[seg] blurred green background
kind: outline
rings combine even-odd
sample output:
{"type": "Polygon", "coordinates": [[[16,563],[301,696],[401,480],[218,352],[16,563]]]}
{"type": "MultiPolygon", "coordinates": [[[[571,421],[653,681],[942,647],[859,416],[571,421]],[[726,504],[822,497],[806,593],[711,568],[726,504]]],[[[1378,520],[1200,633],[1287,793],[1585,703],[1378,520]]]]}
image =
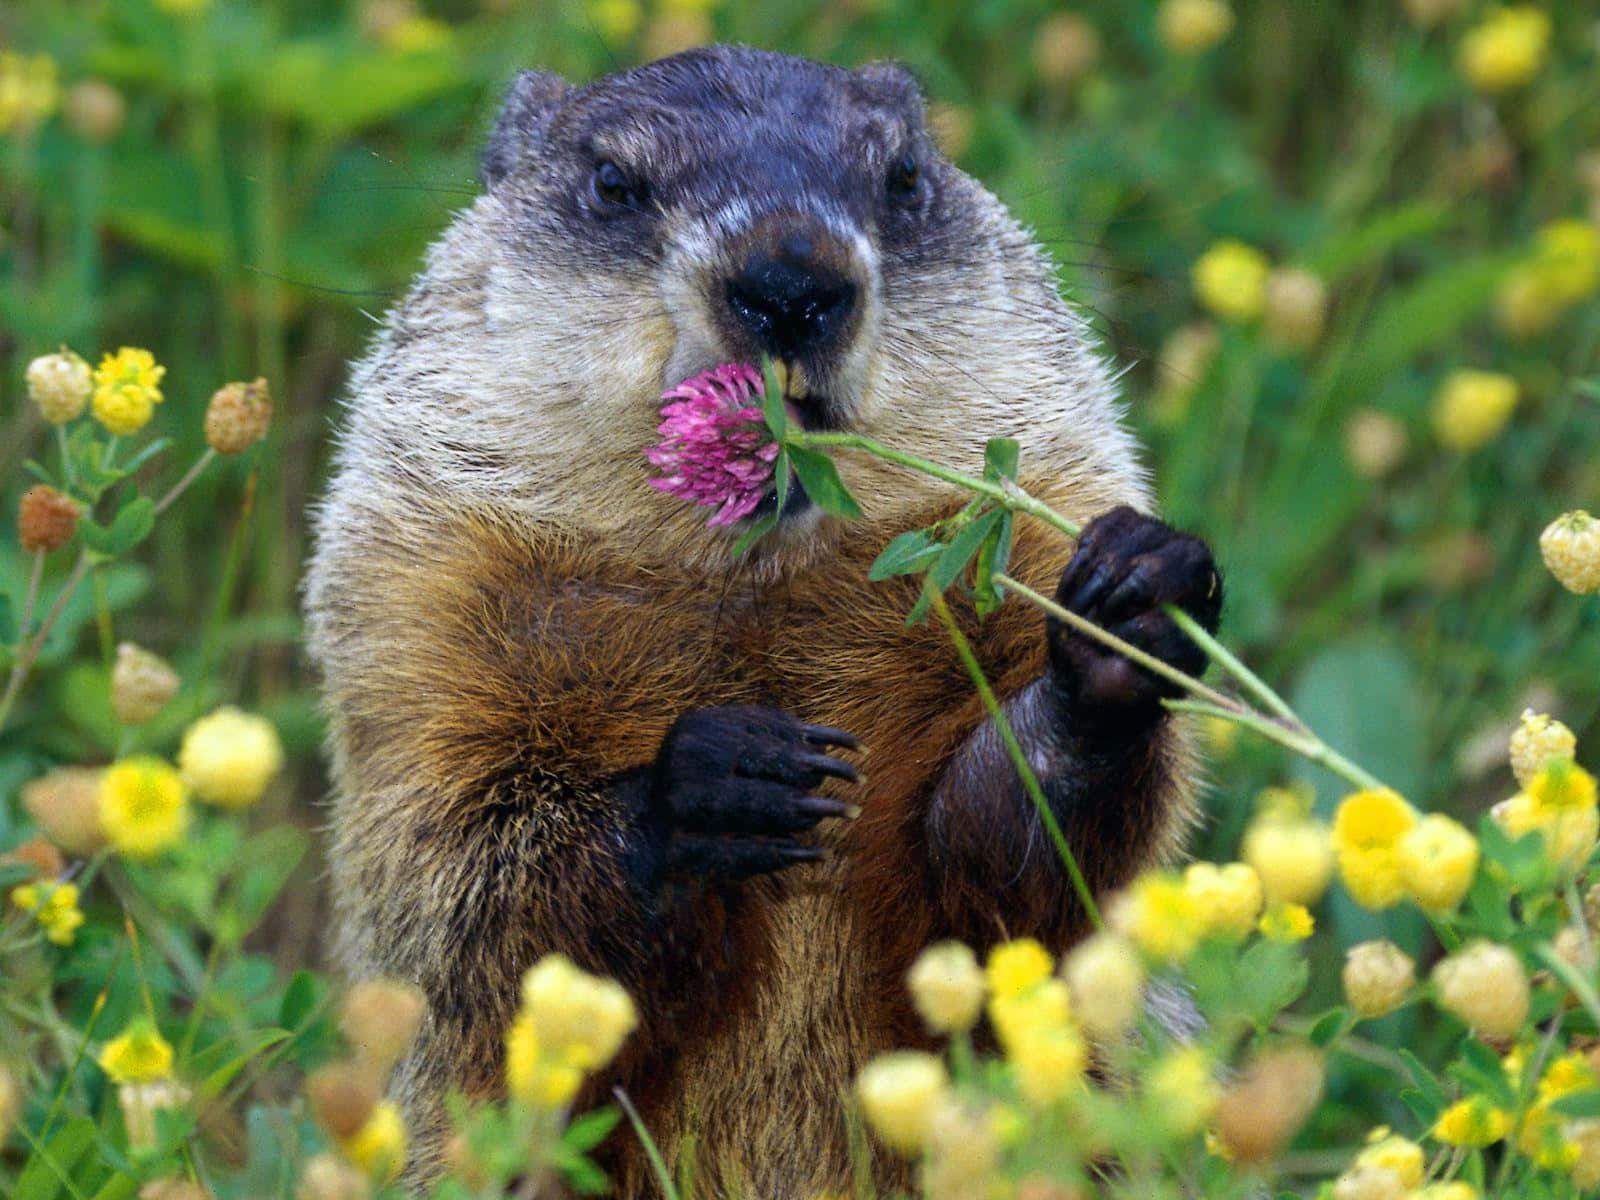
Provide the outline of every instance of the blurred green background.
{"type": "MultiPolygon", "coordinates": [[[[0,10],[0,479],[9,512],[26,483],[21,463],[48,446],[21,386],[26,361],[65,342],[92,360],[122,344],[149,347],[169,370],[155,428],[176,443],[145,475],[168,481],[201,451],[205,400],[225,380],[268,376],[279,414],[265,446],[213,469],[129,563],[106,575],[115,631],[172,658],[186,678],[182,700],[141,737],[167,753],[186,719],[224,699],[251,704],[276,720],[294,757],[294,785],[275,802],[309,825],[323,788],[313,681],[299,648],[297,586],[345,370],[418,266],[422,249],[476,193],[476,157],[499,94],[517,68],[536,65],[579,80],[708,39],[746,42],[850,65],[892,55],[919,73],[948,151],[1037,231],[1125,373],[1130,420],[1146,442],[1165,512],[1213,541],[1230,585],[1224,639],[1286,693],[1321,734],[1424,806],[1472,814],[1511,791],[1504,739],[1524,703],[1555,712],[1591,745],[1600,734],[1600,606],[1562,592],[1539,563],[1537,532],[1561,510],[1600,505],[1600,306],[1572,262],[1566,290],[1541,286],[1539,231],[1556,221],[1600,222],[1600,17],[1583,1],[1547,4],[1549,43],[1515,82],[1517,45],[1470,49],[1492,7],[1464,0],[1256,3],[1190,8],[1089,0],[1065,10],[1039,0],[696,3],[682,0],[467,4],[18,0],[0,10]],[[1211,315],[1192,287],[1192,264],[1220,239],[1235,239],[1321,282],[1267,322],[1211,315]],[[1509,421],[1468,450],[1434,411],[1441,386],[1461,367],[1507,374],[1519,390],[1509,421]]],[[[55,761],[106,761],[117,743],[91,604],[80,604],[50,643],[20,720],[0,738],[0,796],[55,761]]],[[[1297,776],[1319,784],[1325,812],[1339,789],[1250,738],[1217,737],[1202,854],[1229,856],[1258,789],[1297,776]]],[[[318,901],[313,866],[265,936],[286,965],[311,956],[318,901]]],[[[24,564],[10,528],[0,535],[0,584],[15,591],[24,564]]],[[[1364,917],[1333,906],[1341,942],[1362,935],[1364,917]]]]}

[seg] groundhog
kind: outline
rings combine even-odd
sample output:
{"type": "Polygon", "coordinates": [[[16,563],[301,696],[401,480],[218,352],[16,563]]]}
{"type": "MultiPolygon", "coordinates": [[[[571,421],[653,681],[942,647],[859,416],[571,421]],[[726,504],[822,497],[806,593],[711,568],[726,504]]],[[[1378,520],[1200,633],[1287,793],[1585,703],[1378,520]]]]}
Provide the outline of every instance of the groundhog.
{"type": "MultiPolygon", "coordinates": [[[[840,455],[838,468],[866,514],[851,522],[824,515],[796,487],[773,530],[745,554],[697,508],[647,485],[663,390],[719,363],[781,361],[793,415],[810,429],[853,430],[953,467],[976,470],[988,437],[1018,439],[1023,486],[1087,528],[1076,546],[1037,523],[1019,522],[1011,572],[1185,671],[1204,661],[1162,609],[1172,602],[1215,627],[1221,586],[1206,545],[1159,522],[1105,362],[1082,318],[1061,302],[1047,258],[996,198],[938,153],[913,78],[894,64],[847,70],[774,53],[719,47],[694,50],[578,87],[536,72],[516,80],[481,161],[484,191],[431,248],[424,271],[356,371],[306,587],[310,648],[324,675],[335,795],[330,856],[339,959],[352,977],[397,976],[419,984],[429,1003],[421,1034],[391,1082],[412,1130],[412,1180],[438,1172],[448,1132],[444,1096],[502,1093],[505,1037],[524,970],[551,950],[624,984],[641,1020],[616,1062],[587,1082],[579,1107],[627,1090],[670,1164],[690,1159],[696,1196],[804,1197],[852,1187],[851,1081],[879,1051],[928,1042],[904,987],[908,966],[931,941],[959,937],[978,950],[1023,934],[1063,951],[1088,921],[941,623],[906,624],[917,581],[868,582],[868,567],[891,536],[957,511],[966,495],[863,455],[840,455]]],[[[950,598],[1093,888],[1101,895],[1174,852],[1192,815],[1194,763],[1157,678],[1015,600],[981,622],[956,588],[950,598]]],[[[599,1151],[621,1197],[656,1195],[638,1140],[624,1129],[599,1151]]],[[[905,1182],[891,1155],[873,1157],[880,1187],[905,1182]]]]}

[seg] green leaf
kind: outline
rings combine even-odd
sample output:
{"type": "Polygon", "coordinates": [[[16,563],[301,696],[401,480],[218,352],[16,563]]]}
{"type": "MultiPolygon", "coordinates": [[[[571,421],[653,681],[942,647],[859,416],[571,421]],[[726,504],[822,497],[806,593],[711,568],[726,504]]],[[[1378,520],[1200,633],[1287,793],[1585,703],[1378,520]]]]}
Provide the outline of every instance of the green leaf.
{"type": "Polygon", "coordinates": [[[17,642],[20,635],[12,600],[9,594],[0,593],[0,644],[11,645],[17,642]]]}
{"type": "Polygon", "coordinates": [[[1342,1007],[1335,1007],[1322,1015],[1313,1025],[1308,1034],[1308,1039],[1316,1048],[1327,1048],[1344,1027],[1348,1018],[1348,1011],[1342,1007]]]}
{"type": "Polygon", "coordinates": [[[282,825],[265,830],[249,839],[240,858],[244,863],[222,903],[217,918],[217,935],[227,944],[236,945],[259,923],[301,862],[307,850],[306,836],[292,826],[282,825]]]}
{"type": "Polygon", "coordinates": [[[1591,1089],[1562,1096],[1554,1100],[1551,1105],[1554,1110],[1564,1115],[1579,1118],[1600,1118],[1600,1090],[1591,1089]]]}
{"type": "Polygon", "coordinates": [[[1450,1065],[1447,1073],[1473,1090],[1486,1093],[1497,1106],[1514,1110],[1518,1105],[1518,1099],[1499,1057],[1484,1044],[1469,1036],[1461,1042],[1460,1060],[1450,1065]]]}
{"type": "Polygon", "coordinates": [[[763,357],[761,365],[764,384],[761,403],[766,423],[774,439],[782,444],[787,436],[787,413],[784,402],[783,389],[778,381],[774,361],[768,357],[763,357]]]}
{"type": "MultiPolygon", "coordinates": [[[[246,1066],[269,1049],[293,1036],[290,1032],[280,1029],[257,1031],[248,1037],[243,1050],[206,1075],[199,1089],[199,1096],[208,1100],[217,1097],[239,1073],[246,1066]]],[[[210,1057],[210,1051],[227,1048],[228,1043],[208,1048],[208,1054],[197,1056],[195,1066],[197,1070],[201,1059],[210,1057]]]]}
{"type": "Polygon", "coordinates": [[[125,474],[132,474],[149,461],[167,449],[171,444],[171,439],[162,437],[155,439],[143,447],[119,469],[125,474]]]}
{"type": "Polygon", "coordinates": [[[1005,511],[996,509],[983,514],[956,534],[929,571],[929,578],[936,589],[942,593],[962,574],[985,540],[999,523],[1005,511]]]}
{"type": "Polygon", "coordinates": [[[565,1144],[580,1152],[591,1150],[601,1142],[619,1122],[622,1115],[619,1109],[607,1106],[585,1114],[574,1119],[568,1126],[562,1139],[565,1144]]]}
{"type": "Polygon", "coordinates": [[[1019,464],[1020,448],[1017,440],[1009,438],[991,438],[985,443],[983,477],[991,482],[998,482],[1003,479],[1015,480],[1019,464]]]}
{"type": "Polygon", "coordinates": [[[926,529],[906,531],[893,539],[874,561],[868,572],[869,580],[880,582],[892,577],[917,573],[925,569],[935,561],[944,548],[942,543],[934,541],[926,529]]]}
{"type": "Polygon", "coordinates": [[[1413,1082],[1421,1093],[1436,1109],[1443,1107],[1447,1099],[1447,1092],[1431,1071],[1413,1051],[1402,1047],[1396,1052],[1406,1065],[1413,1082]]]}
{"type": "Polygon", "coordinates": [[[25,470],[46,484],[55,485],[54,476],[46,467],[35,460],[27,459],[23,465],[25,470]]]}
{"type": "Polygon", "coordinates": [[[71,1184],[73,1171],[94,1143],[97,1130],[94,1122],[86,1117],[77,1117],[68,1121],[55,1132],[42,1147],[30,1137],[33,1150],[25,1162],[11,1192],[11,1200],[55,1200],[63,1183],[71,1184]]]}
{"type": "Polygon", "coordinates": [[[116,558],[134,548],[146,538],[155,527],[155,503],[147,497],[139,496],[130,501],[120,509],[107,528],[87,517],[80,522],[84,543],[89,549],[106,558],[116,558]]]}
{"type": "Polygon", "coordinates": [[[302,968],[296,971],[285,989],[279,1010],[279,1024],[286,1029],[297,1032],[313,1016],[323,1003],[325,988],[321,980],[313,971],[302,968]]]}
{"type": "MultiPolygon", "coordinates": [[[[1405,795],[1417,795],[1424,777],[1424,734],[1422,714],[1429,710],[1409,656],[1385,637],[1361,633],[1329,644],[1304,669],[1292,693],[1291,706],[1323,740],[1405,795]]],[[[1353,789],[1348,782],[1304,760],[1295,761],[1295,774],[1313,784],[1322,794],[1341,795],[1353,789]]]]}
{"type": "Polygon", "coordinates": [[[1012,546],[1013,512],[1003,509],[1002,517],[994,534],[983,542],[979,552],[975,569],[974,601],[979,617],[986,617],[1001,607],[1004,601],[1003,588],[995,582],[993,575],[1006,571],[1012,546]]]}
{"type": "Polygon", "coordinates": [[[787,451],[794,472],[810,497],[824,511],[847,518],[855,518],[861,515],[860,507],[841,481],[834,463],[826,454],[792,445],[787,451]]]}
{"type": "Polygon", "coordinates": [[[751,526],[739,537],[733,548],[733,554],[737,557],[742,557],[751,547],[756,542],[776,528],[779,520],[778,515],[774,511],[751,526]]]}

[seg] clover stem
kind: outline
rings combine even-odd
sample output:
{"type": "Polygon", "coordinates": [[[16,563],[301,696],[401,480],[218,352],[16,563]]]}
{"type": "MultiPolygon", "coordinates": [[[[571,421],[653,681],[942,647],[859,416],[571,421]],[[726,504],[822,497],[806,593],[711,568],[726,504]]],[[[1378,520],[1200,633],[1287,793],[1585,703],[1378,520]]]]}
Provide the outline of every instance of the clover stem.
{"type": "Polygon", "coordinates": [[[186,491],[217,455],[215,450],[208,447],[189,469],[167,492],[155,505],[154,514],[159,516],[186,491]]]}
{"type": "Polygon", "coordinates": [[[88,552],[84,551],[80,555],[70,575],[63,585],[59,595],[32,638],[21,643],[17,658],[11,669],[4,694],[0,698],[0,732],[4,729],[27,675],[43,644],[90,565],[88,552]]]}
{"type": "Polygon", "coordinates": [[[1163,704],[1170,710],[1217,717],[1237,723],[1255,731],[1336,774],[1359,789],[1390,790],[1387,785],[1328,746],[1313,734],[1301,734],[1256,711],[1237,707],[1223,707],[1199,701],[1167,700],[1163,704]]]}
{"type": "Polygon", "coordinates": [[[1022,749],[1008,720],[967,640],[958,627],[941,593],[924,580],[924,590],[934,610],[944,625],[955,648],[999,734],[1024,786],[1066,869],[1073,888],[1089,919],[1096,929],[1103,929],[1104,925],[1096,903],[1061,827],[1022,749]]]}

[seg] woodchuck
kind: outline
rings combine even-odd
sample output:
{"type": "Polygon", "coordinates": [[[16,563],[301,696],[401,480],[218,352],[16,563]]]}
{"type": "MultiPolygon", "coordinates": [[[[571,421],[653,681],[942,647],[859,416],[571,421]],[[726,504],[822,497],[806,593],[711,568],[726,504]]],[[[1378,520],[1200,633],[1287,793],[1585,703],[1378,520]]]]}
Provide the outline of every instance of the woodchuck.
{"type": "MultiPolygon", "coordinates": [[[[305,590],[311,650],[324,675],[334,781],[331,858],[338,959],[352,977],[399,976],[422,987],[429,1005],[420,1036],[391,1083],[412,1129],[411,1179],[437,1173],[447,1134],[445,1095],[496,1096],[521,972],[553,949],[626,985],[642,1018],[616,1063],[586,1084],[580,1106],[626,1088],[670,1162],[692,1155],[697,1196],[810,1197],[853,1180],[848,1090],[859,1067],[881,1050],[925,1042],[903,980],[921,947],[954,936],[979,949],[1024,934],[1063,950],[1087,920],[940,623],[906,626],[915,582],[869,583],[868,565],[891,536],[954,512],[966,499],[944,484],[853,454],[838,465],[866,515],[848,523],[819,513],[798,489],[775,530],[745,554],[699,510],[646,485],[662,390],[716,364],[771,356],[787,365],[793,411],[808,428],[858,431],[909,452],[972,470],[990,436],[1019,440],[1024,487],[1087,527],[1075,548],[1045,528],[1019,523],[1011,573],[1183,670],[1199,670],[1203,657],[1161,610],[1174,602],[1214,629],[1222,590],[1207,546],[1158,522],[1105,362],[1083,320],[1059,299],[1048,259],[994,196],[939,155],[913,78],[890,63],[847,70],[774,53],[720,46],[687,52],[578,87],[535,72],[516,80],[481,161],[484,192],[446,230],[355,374],[305,590]]],[[[1094,889],[1102,893],[1175,852],[1192,813],[1194,762],[1155,677],[1014,601],[981,622],[954,592],[951,599],[1094,889]]],[[[619,1131],[599,1153],[622,1197],[656,1194],[636,1138],[619,1131]]],[[[891,1158],[877,1157],[880,1186],[903,1182],[891,1158]]]]}

